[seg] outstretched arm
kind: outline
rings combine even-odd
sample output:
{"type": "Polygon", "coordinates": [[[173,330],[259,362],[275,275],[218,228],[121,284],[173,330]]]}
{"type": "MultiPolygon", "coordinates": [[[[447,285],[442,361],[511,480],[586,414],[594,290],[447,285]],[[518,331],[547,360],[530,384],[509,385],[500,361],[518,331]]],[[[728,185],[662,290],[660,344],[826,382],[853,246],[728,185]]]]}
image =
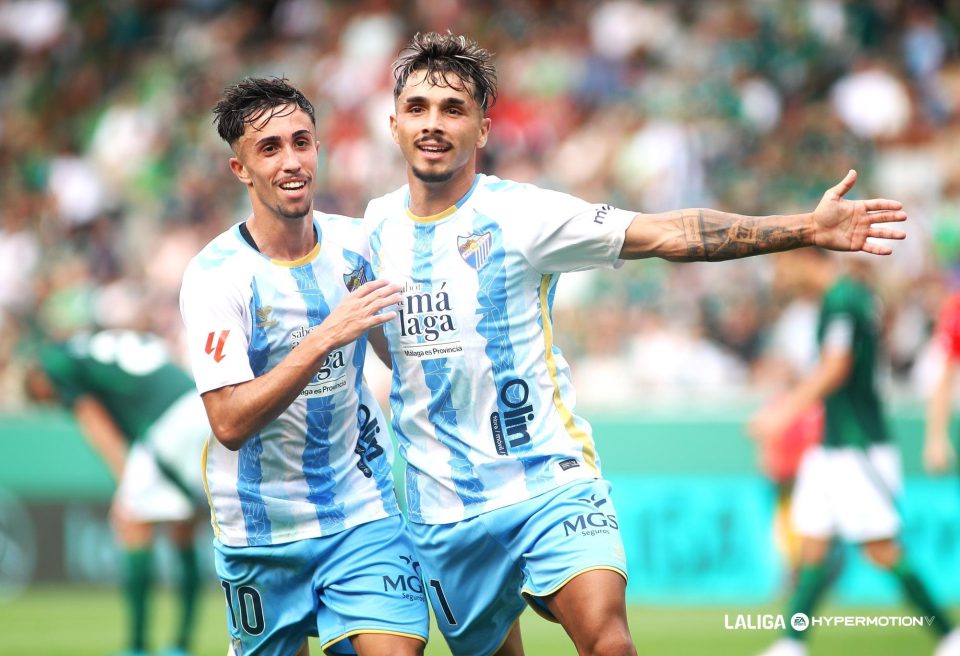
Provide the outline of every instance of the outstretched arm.
{"type": "Polygon", "coordinates": [[[367,330],[395,318],[395,312],[376,313],[400,301],[399,287],[381,279],[365,284],[350,294],[334,308],[327,318],[281,361],[266,374],[239,384],[229,385],[205,392],[202,397],[214,435],[227,449],[238,450],[248,438],[282,413],[298,396],[318,370],[330,352],[355,340],[367,330]]]}
{"type": "Polygon", "coordinates": [[[879,255],[889,255],[893,250],[888,246],[867,241],[868,238],[901,240],[906,236],[901,231],[880,227],[874,224],[905,221],[907,217],[899,201],[883,199],[852,201],[843,197],[856,183],[857,174],[852,169],[841,182],[826,192],[815,210],[811,213],[757,217],[740,215],[708,209],[687,209],[655,214],[638,214],[628,228],[620,255],[621,259],[634,259],[658,257],[673,261],[719,261],[810,246],[841,251],[862,251],[879,255]]]}

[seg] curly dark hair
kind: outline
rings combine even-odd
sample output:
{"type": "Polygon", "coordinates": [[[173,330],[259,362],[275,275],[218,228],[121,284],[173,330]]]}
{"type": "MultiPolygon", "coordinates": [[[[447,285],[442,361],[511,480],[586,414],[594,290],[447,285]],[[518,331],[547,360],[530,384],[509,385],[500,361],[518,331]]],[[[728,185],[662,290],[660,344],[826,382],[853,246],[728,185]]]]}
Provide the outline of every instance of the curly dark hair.
{"type": "Polygon", "coordinates": [[[213,110],[215,123],[219,136],[232,147],[243,134],[246,125],[254,124],[262,119],[264,123],[274,116],[283,116],[292,112],[299,108],[308,114],[312,123],[316,125],[314,107],[301,91],[294,87],[284,78],[273,77],[267,78],[257,78],[247,77],[237,84],[227,87],[213,110]],[[272,109],[290,105],[289,111],[278,114],[272,109]]]}
{"type": "Polygon", "coordinates": [[[496,70],[491,62],[492,54],[466,36],[449,33],[442,35],[433,31],[425,34],[417,33],[401,53],[393,67],[395,80],[394,99],[399,97],[411,74],[419,70],[426,70],[426,76],[431,84],[452,88],[458,91],[467,91],[470,82],[473,86],[472,95],[484,112],[495,103],[497,95],[497,81],[496,70]]]}

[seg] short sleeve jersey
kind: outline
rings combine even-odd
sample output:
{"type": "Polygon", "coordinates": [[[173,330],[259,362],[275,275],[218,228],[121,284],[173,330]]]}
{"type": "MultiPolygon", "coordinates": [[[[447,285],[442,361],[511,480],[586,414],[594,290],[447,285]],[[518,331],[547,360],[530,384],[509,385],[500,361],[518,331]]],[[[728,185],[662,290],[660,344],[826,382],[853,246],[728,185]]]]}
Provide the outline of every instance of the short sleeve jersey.
{"type": "Polygon", "coordinates": [[[940,312],[937,327],[937,337],[947,358],[955,361],[960,359],[960,293],[955,293],[948,298],[940,312]]]}
{"type": "Polygon", "coordinates": [[[845,382],[825,399],[825,428],[823,445],[828,446],[865,446],[888,441],[888,434],[882,411],[882,406],[876,386],[875,374],[878,355],[878,319],[873,294],[866,286],[850,277],[841,277],[827,292],[823,298],[816,336],[821,350],[835,349],[847,351],[852,359],[851,371],[845,382]]]}
{"type": "Polygon", "coordinates": [[[385,325],[393,361],[391,401],[394,430],[407,463],[405,487],[409,519],[422,523],[448,523],[528,499],[572,480],[599,477],[600,465],[589,424],[575,413],[575,396],[567,363],[553,339],[552,308],[560,272],[617,265],[626,229],[635,214],[604,205],[594,205],[568,195],[479,174],[467,195],[445,212],[421,219],[410,214],[408,186],[370,202],[365,217],[375,275],[402,286],[402,302],[397,318],[385,325]]]}
{"type": "MultiPolygon", "coordinates": [[[[392,448],[380,408],[362,378],[366,337],[331,352],[311,381],[287,409],[234,452],[212,439],[205,449],[204,472],[216,538],[229,546],[268,545],[327,535],[399,512],[391,476],[392,448]]],[[[181,293],[181,309],[187,330],[188,347],[198,389],[201,393],[254,379],[269,372],[323,320],[344,296],[371,277],[365,236],[357,219],[314,213],[314,224],[319,243],[310,254],[296,261],[282,262],[265,257],[242,237],[239,223],[210,242],[191,262],[185,273],[181,293]]]]}
{"type": "Polygon", "coordinates": [[[79,334],[62,343],[49,344],[41,348],[38,357],[40,365],[52,383],[62,404],[71,408],[80,397],[91,396],[103,405],[127,440],[133,442],[144,436],[152,425],[179,398],[193,389],[193,383],[188,374],[172,363],[168,350],[162,339],[155,335],[125,330],[106,330],[79,334]]]}

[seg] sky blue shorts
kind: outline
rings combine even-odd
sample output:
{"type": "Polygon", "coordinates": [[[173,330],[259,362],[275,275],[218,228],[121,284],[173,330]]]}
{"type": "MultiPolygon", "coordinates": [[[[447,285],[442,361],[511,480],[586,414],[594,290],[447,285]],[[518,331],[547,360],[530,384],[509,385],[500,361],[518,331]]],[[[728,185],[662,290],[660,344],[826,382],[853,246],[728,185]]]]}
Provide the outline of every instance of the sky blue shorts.
{"type": "Polygon", "coordinates": [[[277,545],[249,547],[229,547],[215,541],[215,567],[227,600],[227,623],[237,656],[294,654],[308,635],[318,636],[323,649],[335,654],[355,654],[349,639],[353,635],[372,632],[395,634],[427,641],[429,618],[420,575],[402,516],[394,516],[357,526],[330,536],[308,539],[277,545]]]}
{"type": "Polygon", "coordinates": [[[476,656],[491,654],[502,645],[513,623],[524,609],[525,601],[540,614],[553,620],[541,598],[553,594],[575,576],[591,569],[611,569],[626,577],[626,562],[616,514],[609,496],[610,484],[602,479],[575,482],[528,500],[451,524],[431,525],[412,523],[408,525],[415,544],[427,590],[440,629],[454,654],[476,656]]]}

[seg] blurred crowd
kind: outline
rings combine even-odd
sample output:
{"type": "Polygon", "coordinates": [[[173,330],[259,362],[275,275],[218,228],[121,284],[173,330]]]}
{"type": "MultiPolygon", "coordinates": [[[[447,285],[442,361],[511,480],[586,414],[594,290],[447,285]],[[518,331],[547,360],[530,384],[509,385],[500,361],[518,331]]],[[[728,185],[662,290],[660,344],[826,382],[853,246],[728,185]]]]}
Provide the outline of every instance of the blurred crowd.
{"type": "MultiPolygon", "coordinates": [[[[704,205],[750,215],[811,211],[823,193],[853,167],[861,174],[853,195],[902,199],[909,213],[908,240],[872,268],[885,316],[889,382],[908,392],[920,394],[929,369],[931,326],[942,298],[960,279],[960,6],[947,0],[739,0],[735,2],[608,0],[404,0],[253,0],[0,0],[0,404],[14,407],[23,402],[18,380],[31,334],[61,337],[93,325],[148,327],[179,344],[179,279],[188,259],[210,238],[248,214],[246,193],[227,168],[228,151],[213,129],[211,111],[223,87],[249,75],[283,75],[315,101],[321,147],[317,208],[360,217],[367,200],[404,183],[404,167],[387,125],[392,108],[392,61],[415,31],[464,32],[495,53],[501,96],[490,112],[494,128],[480,170],[643,212],[704,205]]],[[[717,264],[675,264],[645,259],[613,272],[574,273],[561,281],[555,314],[560,345],[571,360],[582,403],[613,405],[706,392],[714,399],[769,388],[809,363],[816,299],[805,298],[777,276],[777,256],[717,264]]]]}

